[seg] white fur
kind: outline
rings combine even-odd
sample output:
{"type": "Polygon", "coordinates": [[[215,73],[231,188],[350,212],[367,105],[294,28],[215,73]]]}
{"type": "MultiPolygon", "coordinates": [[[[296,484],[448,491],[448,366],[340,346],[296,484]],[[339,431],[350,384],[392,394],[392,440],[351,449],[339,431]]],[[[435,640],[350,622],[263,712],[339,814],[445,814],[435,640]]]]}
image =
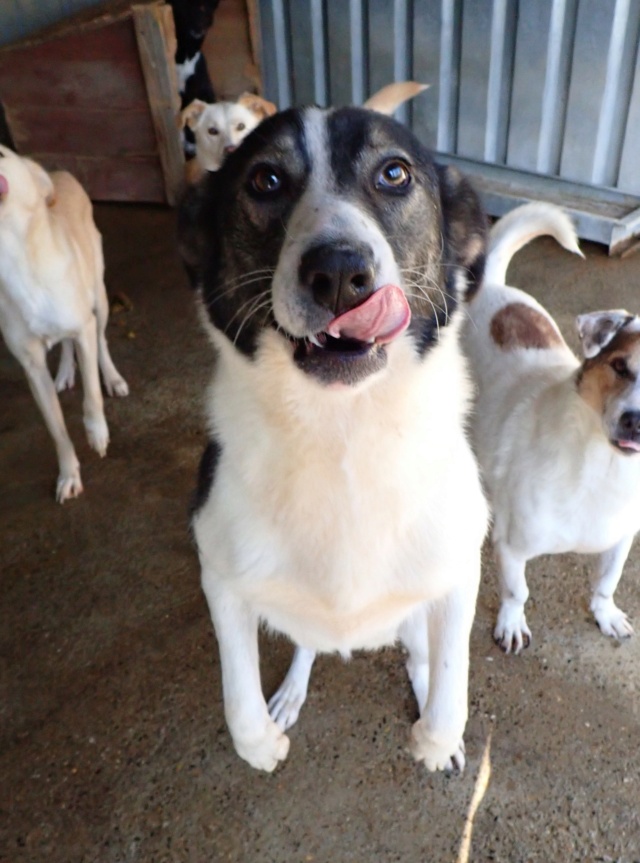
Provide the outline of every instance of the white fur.
{"type": "Polygon", "coordinates": [[[579,253],[572,224],[558,208],[545,204],[527,204],[498,221],[491,235],[486,281],[471,305],[463,339],[479,389],[473,423],[473,435],[493,514],[493,535],[500,575],[502,602],[493,636],[507,652],[519,652],[532,637],[523,612],[528,593],[525,577],[525,562],[539,555],[572,551],[601,554],[591,607],[603,633],[621,638],[633,631],[625,615],[612,600],[632,539],[640,525],[640,458],[619,453],[608,441],[611,419],[597,413],[578,393],[575,380],[580,364],[564,341],[547,348],[516,348],[507,350],[497,345],[491,336],[491,322],[496,312],[512,303],[523,303],[544,315],[561,339],[557,327],[543,307],[526,293],[502,284],[511,254],[537,235],[551,234],[566,248],[579,253]]]}
{"type": "MultiPolygon", "coordinates": [[[[290,743],[284,731],[294,723],[303,704],[316,651],[337,651],[346,657],[357,648],[375,648],[401,640],[410,653],[406,664],[421,715],[412,730],[412,753],[431,770],[464,766],[463,734],[467,716],[469,640],[480,574],[480,550],[489,517],[464,425],[470,391],[464,358],[459,346],[459,319],[453,320],[422,359],[406,333],[387,346],[387,366],[356,385],[326,384],[296,368],[291,343],[272,328],[262,331],[256,355],[249,360],[219,330],[208,327],[219,356],[210,394],[212,434],[222,447],[213,487],[192,521],[202,566],[202,580],[220,647],[226,718],[237,752],[256,768],[272,771],[287,754],[290,743]],[[292,667],[268,707],[261,690],[257,638],[259,621],[289,636],[297,645],[292,667]]],[[[373,241],[380,256],[376,264],[378,286],[390,278],[403,285],[390,246],[372,221],[329,188],[329,167],[320,114],[306,112],[306,139],[314,167],[310,184],[290,218],[273,285],[275,317],[295,333],[296,318],[285,296],[302,251],[318,237],[326,241],[326,218],[340,217],[340,236],[373,241]]]]}
{"type": "Polygon", "coordinates": [[[84,423],[90,445],[102,456],[106,453],[109,435],[104,413],[98,367],[102,372],[108,394],[127,395],[128,387],[113,365],[104,334],[108,317],[108,305],[103,279],[104,268],[100,236],[94,224],[89,199],[71,175],[63,173],[48,174],[34,162],[20,157],[7,148],[0,146],[0,174],[8,183],[8,194],[0,199],[0,330],[9,348],[24,368],[32,391],[55,443],[59,462],[57,499],[61,502],[82,492],[78,459],[66,429],[56,391],[74,384],[73,347],[77,353],[84,386],[84,423]],[[49,347],[63,340],[61,360],[55,387],[47,368],[46,353],[49,347]]]}
{"type": "Polygon", "coordinates": [[[217,171],[230,151],[237,148],[243,139],[258,125],[262,118],[244,105],[237,102],[222,101],[213,104],[197,103],[204,106],[199,114],[193,114],[188,124],[194,133],[196,146],[196,159],[202,171],[217,171]]]}

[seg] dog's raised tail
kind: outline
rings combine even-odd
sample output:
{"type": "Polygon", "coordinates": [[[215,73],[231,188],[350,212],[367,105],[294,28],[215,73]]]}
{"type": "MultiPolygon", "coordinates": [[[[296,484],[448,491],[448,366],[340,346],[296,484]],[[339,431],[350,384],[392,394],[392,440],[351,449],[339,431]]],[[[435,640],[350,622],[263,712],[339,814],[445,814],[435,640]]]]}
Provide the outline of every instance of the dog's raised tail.
{"type": "Polygon", "coordinates": [[[544,202],[532,202],[518,207],[499,219],[490,231],[488,252],[484,278],[485,283],[505,284],[507,268],[514,254],[535,238],[545,235],[551,236],[567,250],[584,257],[579,247],[575,227],[566,212],[556,205],[544,202]]]}

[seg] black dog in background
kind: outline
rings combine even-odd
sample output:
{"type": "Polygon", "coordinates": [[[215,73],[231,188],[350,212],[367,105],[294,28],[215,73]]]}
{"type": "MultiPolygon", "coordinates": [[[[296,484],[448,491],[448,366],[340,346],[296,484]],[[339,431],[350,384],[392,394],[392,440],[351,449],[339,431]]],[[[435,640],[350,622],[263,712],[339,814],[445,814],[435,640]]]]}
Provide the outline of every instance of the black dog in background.
{"type": "MultiPolygon", "coordinates": [[[[221,0],[169,0],[173,13],[177,42],[177,48],[175,56],[179,92],[181,97],[181,108],[187,107],[195,98],[209,103],[217,101],[209,75],[205,58],[201,51],[205,37],[212,24],[214,14],[221,0]]],[[[192,156],[195,152],[195,144],[191,130],[187,128],[184,143],[186,156],[192,156]]]]}

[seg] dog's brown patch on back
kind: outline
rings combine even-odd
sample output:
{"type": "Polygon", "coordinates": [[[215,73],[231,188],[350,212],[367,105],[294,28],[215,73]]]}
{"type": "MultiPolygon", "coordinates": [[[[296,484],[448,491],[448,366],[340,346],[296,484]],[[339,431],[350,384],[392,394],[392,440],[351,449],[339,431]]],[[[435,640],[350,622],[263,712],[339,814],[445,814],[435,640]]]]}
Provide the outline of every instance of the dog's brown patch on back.
{"type": "Polygon", "coordinates": [[[534,308],[524,303],[516,302],[504,307],[493,316],[491,323],[491,335],[495,343],[505,350],[512,350],[518,348],[543,349],[563,344],[562,339],[552,322],[544,315],[534,308]]]}

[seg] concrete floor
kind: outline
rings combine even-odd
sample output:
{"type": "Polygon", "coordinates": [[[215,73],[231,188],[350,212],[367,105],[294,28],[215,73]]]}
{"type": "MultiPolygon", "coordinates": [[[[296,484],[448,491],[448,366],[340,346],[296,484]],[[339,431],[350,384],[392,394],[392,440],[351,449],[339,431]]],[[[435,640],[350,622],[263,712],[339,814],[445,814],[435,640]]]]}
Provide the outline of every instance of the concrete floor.
{"type": "MultiPolygon", "coordinates": [[[[173,214],[166,209],[98,206],[97,218],[105,239],[109,292],[130,299],[132,308],[112,314],[109,332],[114,360],[131,385],[131,397],[106,404],[112,439],[108,457],[100,461],[83,440],[79,391],[63,395],[63,407],[82,464],[85,495],[62,506],[54,504],[55,454],[17,363],[0,347],[0,453],[1,633],[0,859],[6,863],[134,863],[219,863],[341,863],[351,861],[455,862],[485,746],[491,735],[491,777],[474,822],[470,860],[507,863],[640,860],[640,635],[622,644],[601,637],[588,612],[588,560],[570,555],[538,561],[530,567],[532,647],[520,658],[504,657],[492,643],[491,626],[496,608],[493,566],[488,555],[472,640],[467,772],[462,776],[431,775],[411,760],[406,745],[415,710],[399,649],[355,657],[348,664],[329,656],[317,662],[307,703],[291,736],[289,761],[272,776],[252,771],[233,751],[223,718],[218,657],[187,526],[187,505],[203,441],[202,396],[211,365],[211,351],[199,328],[173,242],[173,214]]],[[[540,240],[517,256],[509,281],[530,290],[551,308],[566,333],[576,312],[622,306],[639,311],[640,257],[609,261],[603,249],[586,243],[587,262],[561,251],[549,240],[540,240]]],[[[264,636],[262,649],[264,690],[273,692],[286,670],[292,649],[286,640],[264,636]]],[[[640,618],[640,547],[634,547],[618,593],[620,606],[640,618]]]]}

